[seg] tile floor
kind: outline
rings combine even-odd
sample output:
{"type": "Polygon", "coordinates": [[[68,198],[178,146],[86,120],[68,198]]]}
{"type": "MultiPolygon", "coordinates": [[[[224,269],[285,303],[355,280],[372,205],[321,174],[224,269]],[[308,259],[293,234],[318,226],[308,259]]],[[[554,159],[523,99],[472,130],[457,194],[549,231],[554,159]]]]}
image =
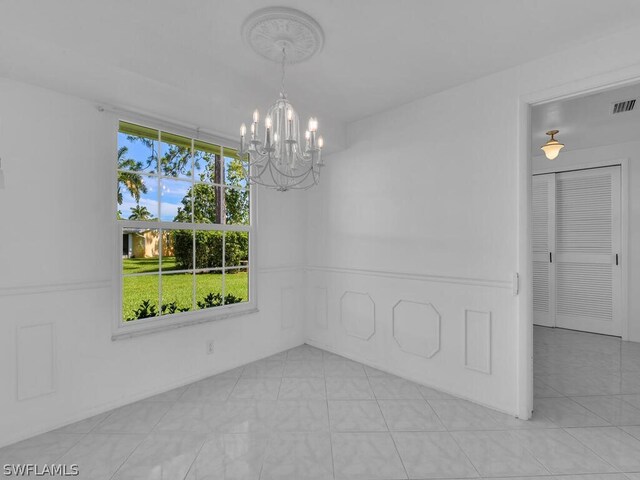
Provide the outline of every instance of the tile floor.
{"type": "Polygon", "coordinates": [[[535,416],[528,423],[305,345],[245,366],[115,410],[0,450],[0,463],[77,463],[81,478],[93,480],[198,480],[409,479],[545,476],[553,480],[640,480],[640,344],[625,343],[613,338],[559,330],[535,328],[535,416]]]}

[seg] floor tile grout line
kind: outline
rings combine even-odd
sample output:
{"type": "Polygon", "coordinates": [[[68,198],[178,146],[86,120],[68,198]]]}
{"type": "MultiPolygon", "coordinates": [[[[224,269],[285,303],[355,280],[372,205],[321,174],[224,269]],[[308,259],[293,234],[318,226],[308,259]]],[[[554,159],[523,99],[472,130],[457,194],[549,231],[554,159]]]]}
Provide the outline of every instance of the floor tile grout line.
{"type": "MultiPolygon", "coordinates": [[[[589,395],[575,396],[567,397],[573,400],[584,408],[588,410],[594,414],[602,418],[613,426],[618,426],[604,418],[592,409],[576,400],[575,399],[596,397],[600,398],[605,397],[612,397],[619,398],[624,404],[628,405],[631,409],[636,410],[640,419],[640,409],[634,405],[628,402],[624,399],[622,394],[617,395],[589,395]]],[[[620,425],[623,426],[634,426],[632,425],[620,425]]],[[[637,424],[640,425],[640,422],[637,424]]]]}
{"type": "Polygon", "coordinates": [[[429,402],[426,398],[425,400],[432,409],[440,422],[445,429],[445,431],[455,444],[462,453],[474,470],[478,476],[478,477],[482,477],[478,468],[472,461],[465,450],[461,446],[458,441],[449,429],[449,428],[442,419],[436,410],[429,402]]]}
{"type": "Polygon", "coordinates": [[[113,479],[114,477],[143,443],[150,438],[156,427],[160,422],[174,406],[170,406],[160,417],[154,424],[148,432],[141,434],[145,436],[138,444],[129,454],[126,458],[114,472],[110,478],[113,479]]]}
{"type": "MultiPolygon", "coordinates": [[[[83,434],[75,434],[80,436],[81,437],[77,439],[77,441],[73,443],[70,447],[63,452],[63,453],[56,457],[54,461],[58,461],[68,453],[90,434],[89,433],[85,433],[83,434]]],[[[52,432],[48,432],[46,433],[50,433],[52,432]]],[[[70,434],[65,434],[68,435],[70,434]]]]}
{"type": "MultiPolygon", "coordinates": [[[[562,430],[573,438],[586,448],[586,449],[594,454],[598,458],[602,460],[605,464],[609,465],[618,473],[623,472],[619,468],[608,461],[574,435],[570,432],[570,428],[613,428],[611,427],[572,427],[568,428],[563,428],[562,430]]],[[[616,428],[618,427],[613,427],[616,428]]]]}
{"type": "MultiPolygon", "coordinates": [[[[333,452],[333,434],[331,422],[331,417],[329,407],[329,398],[328,394],[327,383],[326,384],[327,379],[326,374],[323,379],[324,380],[325,394],[325,398],[327,410],[327,416],[329,432],[328,434],[329,440],[331,460],[332,475],[335,480],[336,476],[335,467],[335,462],[333,452]]],[[[324,370],[324,364],[323,366],[323,372],[324,370]]]]}
{"type": "Polygon", "coordinates": [[[196,454],[193,459],[183,477],[178,480],[183,480],[187,478],[190,472],[198,458],[203,449],[205,444],[210,440],[210,436],[206,435],[196,453],[196,454]]]}
{"type": "Polygon", "coordinates": [[[577,405],[591,413],[607,423],[607,426],[615,426],[605,418],[593,411],[587,407],[574,400],[572,397],[565,397],[577,405]]]}
{"type": "Polygon", "coordinates": [[[390,429],[386,418],[379,403],[379,399],[376,399],[376,404],[385,424],[387,430],[386,434],[390,437],[402,466],[405,473],[407,479],[410,478],[406,467],[398,448],[394,438],[390,429]]]}
{"type": "Polygon", "coordinates": [[[128,454],[124,460],[120,465],[109,478],[112,480],[133,455],[146,440],[150,437],[151,433],[149,431],[149,433],[145,435],[132,451],[128,454]]]}

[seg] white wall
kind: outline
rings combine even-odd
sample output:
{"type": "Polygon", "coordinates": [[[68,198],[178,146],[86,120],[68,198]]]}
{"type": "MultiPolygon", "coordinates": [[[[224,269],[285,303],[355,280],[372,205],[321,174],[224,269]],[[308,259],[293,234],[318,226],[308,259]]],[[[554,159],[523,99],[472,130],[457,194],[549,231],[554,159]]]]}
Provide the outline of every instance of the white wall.
{"type": "Polygon", "coordinates": [[[306,336],[313,343],[400,375],[510,413],[525,416],[531,405],[531,326],[519,323],[529,301],[531,285],[523,263],[527,240],[521,237],[526,211],[527,167],[518,163],[528,131],[521,117],[522,102],[534,97],[548,98],[620,79],[640,75],[640,29],[636,28],[430,96],[351,124],[348,133],[348,149],[328,157],[321,187],[310,195],[308,203],[308,257],[310,265],[306,336]],[[437,332],[433,315],[427,306],[394,315],[393,306],[401,299],[433,305],[440,315],[441,327],[437,332]],[[416,354],[403,351],[401,344],[411,337],[424,341],[416,354]],[[525,274],[521,278],[521,297],[512,296],[510,279],[519,270],[525,274]],[[429,358],[434,343],[440,343],[440,350],[429,358]],[[400,344],[394,340],[394,331],[399,332],[400,344]]]}
{"type": "Polygon", "coordinates": [[[628,258],[622,260],[628,269],[628,337],[630,341],[640,342],[640,298],[633,293],[640,291],[640,141],[630,142],[611,145],[605,145],[593,148],[563,151],[555,161],[551,162],[543,155],[532,158],[533,172],[549,171],[550,168],[564,169],[568,168],[579,168],[595,162],[607,161],[628,160],[628,178],[622,180],[628,185],[628,200],[629,210],[627,219],[629,232],[628,245],[628,258]]]}
{"type": "Polygon", "coordinates": [[[294,193],[282,194],[260,191],[258,261],[259,313],[125,340],[111,341],[114,298],[111,277],[114,260],[114,202],[111,182],[114,177],[117,119],[113,114],[99,113],[90,102],[20,83],[0,79],[0,152],[7,188],[0,191],[0,369],[0,442],[1,446],[120,405],[301,344],[304,338],[300,321],[303,273],[294,267],[304,264],[304,220],[306,196],[294,193]],[[206,341],[215,340],[215,354],[205,355],[206,341]],[[18,390],[38,394],[33,398],[18,400],[18,390]],[[282,295],[282,288],[294,288],[294,295],[282,295]],[[294,305],[282,305],[282,299],[293,298],[294,305]],[[48,325],[39,329],[29,328],[35,325],[48,325]]]}

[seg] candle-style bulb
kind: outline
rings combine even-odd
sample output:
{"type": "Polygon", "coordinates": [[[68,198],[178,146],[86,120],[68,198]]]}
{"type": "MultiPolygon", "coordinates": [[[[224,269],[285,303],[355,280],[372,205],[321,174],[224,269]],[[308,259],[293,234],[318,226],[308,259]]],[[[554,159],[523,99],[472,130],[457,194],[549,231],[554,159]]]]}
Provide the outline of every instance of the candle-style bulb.
{"type": "Polygon", "coordinates": [[[269,129],[272,127],[272,120],[270,116],[267,116],[265,119],[265,126],[268,130],[269,129]]]}
{"type": "Polygon", "coordinates": [[[324,138],[320,136],[318,139],[317,144],[320,149],[323,148],[324,143],[323,139],[324,138]]]}
{"type": "Polygon", "coordinates": [[[308,140],[310,139],[310,132],[311,131],[307,130],[305,132],[305,139],[308,140]]]}
{"type": "Polygon", "coordinates": [[[259,121],[259,111],[256,109],[253,113],[253,122],[256,123],[259,121]]]}
{"type": "Polygon", "coordinates": [[[291,108],[290,108],[288,109],[287,110],[287,118],[290,122],[293,118],[293,112],[291,108]]]}
{"type": "Polygon", "coordinates": [[[308,125],[308,130],[311,132],[315,132],[317,129],[317,121],[315,118],[311,117],[309,120],[308,125]]]}
{"type": "Polygon", "coordinates": [[[246,133],[246,125],[243,123],[242,122],[240,129],[241,136],[243,136],[244,137],[246,133]]]}

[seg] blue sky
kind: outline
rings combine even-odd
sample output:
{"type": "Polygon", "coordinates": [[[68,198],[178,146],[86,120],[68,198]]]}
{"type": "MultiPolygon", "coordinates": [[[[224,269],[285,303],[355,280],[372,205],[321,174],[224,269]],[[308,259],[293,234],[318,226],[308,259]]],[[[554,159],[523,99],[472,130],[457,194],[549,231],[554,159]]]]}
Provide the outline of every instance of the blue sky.
{"type": "MultiPolygon", "coordinates": [[[[152,152],[142,141],[130,141],[127,134],[118,133],[118,148],[126,146],[128,150],[124,157],[141,162],[143,166],[141,172],[143,181],[147,188],[147,192],[141,194],[139,204],[146,207],[154,218],[158,218],[158,179],[144,174],[158,171],[155,160],[148,166],[148,160],[152,152]]],[[[179,208],[183,206],[181,202],[191,186],[190,176],[191,172],[191,164],[184,169],[186,174],[175,179],[162,179],[160,185],[162,205],[162,213],[160,217],[161,221],[173,221],[179,208]]],[[[122,188],[123,203],[118,206],[123,218],[128,218],[131,213],[131,209],[135,207],[137,203],[127,190],[122,188]]],[[[200,167],[195,170],[196,179],[199,173],[204,172],[204,162],[200,162],[200,167]]],[[[225,156],[225,166],[235,160],[225,156]]],[[[160,150],[167,148],[167,144],[160,142],[160,150]]],[[[246,182],[242,181],[241,186],[246,186],[246,182]]]]}
{"type": "MultiPolygon", "coordinates": [[[[162,211],[161,220],[166,221],[172,221],[177,213],[178,207],[182,206],[181,202],[191,185],[191,181],[184,181],[169,179],[162,179],[160,188],[162,192],[162,211]]],[[[147,159],[151,156],[151,151],[141,142],[129,140],[126,134],[118,133],[118,147],[126,146],[128,150],[126,154],[126,158],[130,158],[142,162],[145,167],[141,172],[147,172],[156,171],[156,167],[155,162],[147,167],[147,159]]],[[[143,181],[147,188],[147,192],[141,194],[140,205],[146,207],[151,213],[152,217],[158,218],[158,178],[142,175],[143,181]]],[[[136,202],[126,189],[122,189],[123,198],[123,202],[119,207],[123,217],[127,219],[130,214],[131,208],[136,207],[136,202]]]]}

